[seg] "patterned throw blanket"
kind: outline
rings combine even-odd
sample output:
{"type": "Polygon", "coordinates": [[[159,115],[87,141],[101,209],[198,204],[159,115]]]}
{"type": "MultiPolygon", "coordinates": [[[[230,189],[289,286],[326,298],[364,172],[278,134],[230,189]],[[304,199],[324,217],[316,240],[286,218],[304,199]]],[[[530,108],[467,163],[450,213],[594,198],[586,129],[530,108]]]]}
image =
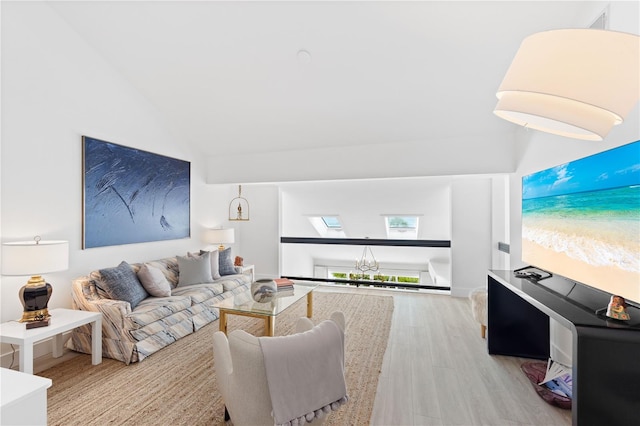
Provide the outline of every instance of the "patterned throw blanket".
{"type": "Polygon", "coordinates": [[[288,336],[274,337],[260,337],[259,341],[262,349],[268,384],[276,424],[290,426],[302,425],[337,409],[348,400],[344,375],[344,333],[336,323],[330,320],[325,320],[309,331],[288,336]]]}

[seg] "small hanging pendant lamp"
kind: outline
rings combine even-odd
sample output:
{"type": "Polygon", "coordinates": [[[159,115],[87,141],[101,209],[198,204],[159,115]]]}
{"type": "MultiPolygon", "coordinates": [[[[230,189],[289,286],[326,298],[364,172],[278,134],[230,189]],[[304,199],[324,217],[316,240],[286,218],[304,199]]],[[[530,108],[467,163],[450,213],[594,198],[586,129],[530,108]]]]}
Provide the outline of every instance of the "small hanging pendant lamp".
{"type": "Polygon", "coordinates": [[[232,199],[229,206],[229,221],[250,221],[250,215],[249,204],[246,198],[242,197],[242,192],[241,185],[238,185],[238,196],[232,199]]]}

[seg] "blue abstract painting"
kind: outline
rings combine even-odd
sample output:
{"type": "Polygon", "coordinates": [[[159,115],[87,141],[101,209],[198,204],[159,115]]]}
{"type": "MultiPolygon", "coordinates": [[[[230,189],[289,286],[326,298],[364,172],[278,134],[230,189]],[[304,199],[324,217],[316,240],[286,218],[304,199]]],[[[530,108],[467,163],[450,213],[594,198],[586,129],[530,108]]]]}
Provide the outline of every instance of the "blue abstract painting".
{"type": "Polygon", "coordinates": [[[89,248],[136,243],[186,238],[190,237],[190,162],[176,159],[92,138],[83,135],[83,248],[89,248]]]}

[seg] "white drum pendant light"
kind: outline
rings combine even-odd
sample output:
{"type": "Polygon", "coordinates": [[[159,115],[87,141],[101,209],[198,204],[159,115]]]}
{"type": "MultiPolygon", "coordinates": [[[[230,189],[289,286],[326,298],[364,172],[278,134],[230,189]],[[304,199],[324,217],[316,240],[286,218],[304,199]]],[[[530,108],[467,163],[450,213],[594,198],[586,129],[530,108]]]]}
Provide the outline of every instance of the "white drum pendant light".
{"type": "Polygon", "coordinates": [[[614,125],[620,124],[637,103],[640,96],[640,37],[634,34],[592,29],[565,29],[537,33],[526,38],[522,43],[497,92],[498,103],[493,113],[502,118],[525,127],[568,137],[587,140],[602,140],[614,125]]]}

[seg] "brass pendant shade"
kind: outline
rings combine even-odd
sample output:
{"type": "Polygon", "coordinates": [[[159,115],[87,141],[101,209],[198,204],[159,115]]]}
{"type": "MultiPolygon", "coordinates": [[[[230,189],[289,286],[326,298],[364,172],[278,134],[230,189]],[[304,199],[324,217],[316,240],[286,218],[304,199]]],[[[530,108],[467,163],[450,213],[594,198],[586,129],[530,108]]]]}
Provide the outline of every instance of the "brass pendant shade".
{"type": "Polygon", "coordinates": [[[242,197],[242,190],[241,185],[238,185],[238,196],[232,199],[229,206],[229,221],[250,221],[250,211],[249,204],[246,198],[242,197]]]}

